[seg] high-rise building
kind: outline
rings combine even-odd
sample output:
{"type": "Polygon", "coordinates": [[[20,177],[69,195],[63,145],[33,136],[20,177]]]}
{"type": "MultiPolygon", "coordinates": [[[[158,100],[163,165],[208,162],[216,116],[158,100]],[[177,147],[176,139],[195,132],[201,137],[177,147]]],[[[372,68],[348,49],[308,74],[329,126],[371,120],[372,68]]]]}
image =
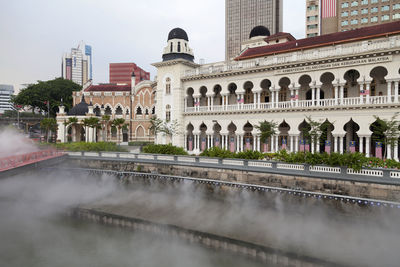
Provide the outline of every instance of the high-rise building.
{"type": "Polygon", "coordinates": [[[400,0],[306,0],[306,35],[309,37],[337,32],[345,31],[394,21],[400,19],[400,0]]]}
{"type": "Polygon", "coordinates": [[[126,84],[131,85],[132,75],[133,77],[132,73],[134,73],[135,79],[135,85],[144,80],[150,80],[150,73],[145,71],[139,67],[134,63],[110,63],[109,66],[109,79],[110,83],[122,84],[126,84]]]}
{"type": "Polygon", "coordinates": [[[14,92],[14,87],[11,85],[0,84],[0,114],[4,113],[4,111],[13,109],[13,105],[11,102],[11,96],[14,92]]]}
{"type": "Polygon", "coordinates": [[[92,50],[91,46],[85,45],[82,41],[77,48],[72,48],[70,53],[65,53],[62,59],[62,77],[66,79],[71,80],[76,83],[80,85],[84,85],[87,81],[92,80],[92,50]]]}
{"type": "Polygon", "coordinates": [[[255,26],[264,26],[268,28],[271,34],[274,34],[282,31],[282,26],[283,22],[282,17],[282,0],[226,0],[225,5],[225,21],[226,49],[225,56],[226,60],[229,60],[236,56],[240,53],[242,42],[249,39],[249,34],[255,26]]]}

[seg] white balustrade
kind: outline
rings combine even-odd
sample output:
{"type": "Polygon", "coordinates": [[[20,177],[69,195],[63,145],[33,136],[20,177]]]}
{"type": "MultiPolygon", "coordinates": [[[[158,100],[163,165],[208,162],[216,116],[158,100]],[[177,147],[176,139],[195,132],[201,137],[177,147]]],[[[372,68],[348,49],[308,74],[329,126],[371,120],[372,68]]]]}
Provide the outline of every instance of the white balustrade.
{"type": "Polygon", "coordinates": [[[248,166],[253,167],[259,167],[268,168],[272,168],[272,163],[268,162],[254,161],[249,161],[248,164],[248,166]]]}
{"type": "Polygon", "coordinates": [[[368,176],[383,177],[383,171],[377,170],[364,170],[356,171],[350,168],[347,169],[347,174],[357,175],[368,176]]]}
{"type": "Polygon", "coordinates": [[[319,166],[310,166],[310,168],[309,168],[311,172],[317,172],[334,173],[341,173],[341,169],[338,167],[319,166]]]}
{"type": "Polygon", "coordinates": [[[370,99],[370,103],[373,104],[386,104],[387,102],[387,96],[371,96],[370,99]]]}

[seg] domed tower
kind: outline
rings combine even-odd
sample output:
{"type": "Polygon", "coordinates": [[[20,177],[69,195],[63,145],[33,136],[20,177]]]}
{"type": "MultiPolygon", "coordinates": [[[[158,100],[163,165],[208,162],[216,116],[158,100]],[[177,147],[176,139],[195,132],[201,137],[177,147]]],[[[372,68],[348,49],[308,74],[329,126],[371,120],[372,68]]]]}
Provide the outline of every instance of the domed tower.
{"type": "Polygon", "coordinates": [[[249,36],[249,39],[257,38],[257,39],[261,37],[265,38],[266,37],[270,36],[270,32],[269,29],[264,26],[260,26],[262,25],[258,26],[257,26],[252,29],[249,36]]]}
{"type": "MultiPolygon", "coordinates": [[[[170,31],[168,35],[167,46],[164,48],[162,56],[162,61],[157,63],[151,64],[157,68],[156,103],[155,110],[157,118],[171,124],[177,123],[179,125],[179,129],[174,129],[180,133],[184,132],[184,103],[186,94],[182,78],[186,71],[191,71],[199,66],[198,64],[194,63],[194,55],[192,50],[189,46],[189,39],[187,34],[182,28],[175,28],[170,31]]],[[[182,134],[174,134],[171,136],[167,136],[164,134],[160,133],[155,137],[155,142],[161,144],[171,143],[174,145],[184,147],[184,138],[182,134]]]]}
{"type": "Polygon", "coordinates": [[[168,37],[168,41],[167,39],[168,44],[164,49],[162,59],[163,57],[163,61],[173,60],[178,59],[185,59],[189,61],[194,61],[194,57],[192,49],[189,47],[188,43],[189,41],[187,33],[182,29],[180,28],[175,28],[169,32],[168,37]]]}

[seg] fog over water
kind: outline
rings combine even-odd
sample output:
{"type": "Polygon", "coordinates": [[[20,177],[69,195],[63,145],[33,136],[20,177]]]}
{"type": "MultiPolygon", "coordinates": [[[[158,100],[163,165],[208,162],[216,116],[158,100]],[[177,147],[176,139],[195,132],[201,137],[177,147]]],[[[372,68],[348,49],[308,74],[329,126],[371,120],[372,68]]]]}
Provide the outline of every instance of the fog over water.
{"type": "Polygon", "coordinates": [[[78,206],[139,218],[144,218],[163,223],[181,224],[193,229],[241,239],[246,239],[303,254],[353,266],[399,266],[400,256],[399,209],[363,208],[342,203],[331,204],[319,200],[242,191],[229,191],[219,188],[213,190],[188,182],[169,184],[155,180],[126,186],[115,178],[107,175],[93,177],[86,174],[67,170],[52,171],[44,169],[0,180],[0,266],[175,266],[179,267],[216,266],[262,266],[249,260],[220,252],[215,252],[179,241],[158,237],[154,235],[128,231],[79,221],[64,216],[69,209],[78,206]]]}

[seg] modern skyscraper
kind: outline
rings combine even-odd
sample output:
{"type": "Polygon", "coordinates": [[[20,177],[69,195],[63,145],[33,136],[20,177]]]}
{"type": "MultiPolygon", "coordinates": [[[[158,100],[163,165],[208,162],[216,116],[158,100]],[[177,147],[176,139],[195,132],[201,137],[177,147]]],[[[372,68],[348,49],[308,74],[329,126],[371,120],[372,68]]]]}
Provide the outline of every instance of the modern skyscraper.
{"type": "Polygon", "coordinates": [[[306,0],[306,33],[307,37],[344,31],[390,22],[400,19],[400,0],[306,0]]]}
{"type": "Polygon", "coordinates": [[[110,83],[125,84],[131,85],[132,75],[133,72],[135,76],[135,85],[141,81],[144,80],[150,80],[150,73],[145,71],[139,67],[134,63],[110,63],[109,66],[109,77],[110,83]]]}
{"type": "Polygon", "coordinates": [[[66,79],[71,80],[80,85],[84,85],[87,81],[92,80],[92,50],[91,46],[85,45],[82,41],[77,48],[72,48],[70,53],[65,53],[62,60],[62,77],[66,79]]]}
{"type": "Polygon", "coordinates": [[[249,35],[252,29],[256,26],[264,26],[268,28],[271,34],[274,34],[282,31],[283,22],[282,17],[283,9],[282,4],[283,0],[226,0],[225,5],[225,21],[226,48],[225,57],[227,61],[239,54],[241,50],[241,43],[244,41],[249,39],[249,35]]]}
{"type": "Polygon", "coordinates": [[[14,87],[11,85],[0,84],[0,114],[4,113],[4,111],[13,109],[13,105],[10,100],[11,100],[11,96],[14,92],[14,87]]]}

